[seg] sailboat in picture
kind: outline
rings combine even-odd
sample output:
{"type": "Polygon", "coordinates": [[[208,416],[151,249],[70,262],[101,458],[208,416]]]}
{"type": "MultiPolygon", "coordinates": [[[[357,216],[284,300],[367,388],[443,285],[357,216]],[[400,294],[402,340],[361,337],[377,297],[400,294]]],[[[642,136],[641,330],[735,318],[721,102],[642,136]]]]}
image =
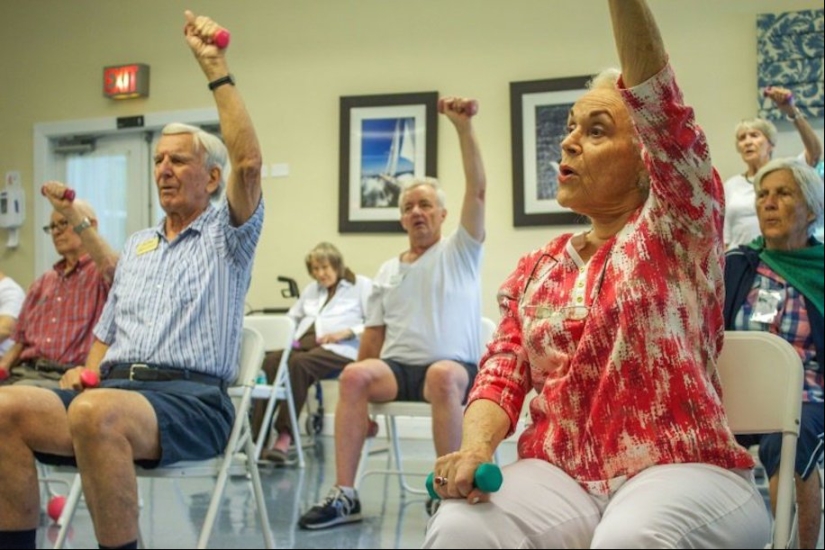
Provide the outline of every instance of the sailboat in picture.
{"type": "Polygon", "coordinates": [[[363,181],[362,199],[366,204],[361,205],[365,207],[397,207],[401,190],[404,182],[414,177],[415,159],[414,118],[397,118],[386,162],[381,172],[367,178],[363,181]]]}

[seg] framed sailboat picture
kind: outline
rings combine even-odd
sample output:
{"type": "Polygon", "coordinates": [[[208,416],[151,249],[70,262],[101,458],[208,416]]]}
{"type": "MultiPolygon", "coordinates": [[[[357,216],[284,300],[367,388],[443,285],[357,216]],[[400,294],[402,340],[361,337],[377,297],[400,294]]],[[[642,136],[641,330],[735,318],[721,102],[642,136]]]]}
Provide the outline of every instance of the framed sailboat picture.
{"type": "Polygon", "coordinates": [[[358,96],[345,96],[340,98],[339,206],[339,233],[363,232],[403,232],[400,222],[399,197],[404,183],[417,177],[436,176],[437,166],[437,92],[358,96]]]}
{"type": "Polygon", "coordinates": [[[513,189],[513,221],[515,227],[547,225],[574,225],[588,222],[585,218],[559,205],[556,199],[558,187],[558,173],[561,156],[561,142],[567,132],[567,120],[569,112],[576,100],[584,94],[590,76],[571,77],[510,83],[513,189]]]}

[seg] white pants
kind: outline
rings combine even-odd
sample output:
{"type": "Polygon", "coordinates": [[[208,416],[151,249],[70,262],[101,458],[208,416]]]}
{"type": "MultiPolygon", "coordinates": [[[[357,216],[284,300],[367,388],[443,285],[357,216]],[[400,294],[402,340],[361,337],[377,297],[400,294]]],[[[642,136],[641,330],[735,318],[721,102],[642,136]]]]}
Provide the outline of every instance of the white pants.
{"type": "Polygon", "coordinates": [[[676,464],[651,467],[627,481],[609,498],[593,497],[563,471],[541,460],[527,459],[518,461],[503,468],[504,481],[499,492],[492,494],[490,503],[470,505],[463,499],[449,499],[442,503],[428,525],[424,548],[763,548],[770,540],[770,517],[766,506],[748,472],[740,473],[705,464],[676,464]]]}

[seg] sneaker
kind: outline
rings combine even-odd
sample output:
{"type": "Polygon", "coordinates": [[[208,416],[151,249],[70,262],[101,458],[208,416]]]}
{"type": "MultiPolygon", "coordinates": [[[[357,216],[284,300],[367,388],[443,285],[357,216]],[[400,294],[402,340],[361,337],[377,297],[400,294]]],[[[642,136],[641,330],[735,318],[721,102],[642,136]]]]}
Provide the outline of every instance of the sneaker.
{"type": "Polygon", "coordinates": [[[286,452],[276,448],[271,448],[261,452],[261,461],[272,463],[273,466],[278,467],[285,467],[297,464],[297,453],[293,453],[288,451],[286,452]]]}
{"type": "Polygon", "coordinates": [[[332,487],[325,500],[315,505],[301,517],[298,523],[302,529],[322,529],[341,524],[361,521],[360,502],[358,498],[351,499],[337,486],[332,487]]]}

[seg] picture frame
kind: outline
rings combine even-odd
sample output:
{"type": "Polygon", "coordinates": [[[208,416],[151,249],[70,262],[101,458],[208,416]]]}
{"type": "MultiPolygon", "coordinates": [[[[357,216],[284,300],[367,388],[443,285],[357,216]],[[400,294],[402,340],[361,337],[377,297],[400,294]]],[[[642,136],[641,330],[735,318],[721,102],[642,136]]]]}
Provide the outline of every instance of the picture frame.
{"type": "Polygon", "coordinates": [[[513,184],[513,222],[515,227],[551,225],[578,225],[586,222],[586,218],[559,205],[555,198],[558,187],[558,167],[561,157],[561,142],[566,134],[568,114],[575,101],[584,94],[591,75],[516,82],[510,82],[511,134],[513,184]]]}
{"type": "Polygon", "coordinates": [[[437,177],[437,113],[438,91],[357,96],[341,96],[340,101],[339,207],[339,233],[371,233],[402,232],[398,202],[403,183],[411,179],[426,176],[437,177]]]}

